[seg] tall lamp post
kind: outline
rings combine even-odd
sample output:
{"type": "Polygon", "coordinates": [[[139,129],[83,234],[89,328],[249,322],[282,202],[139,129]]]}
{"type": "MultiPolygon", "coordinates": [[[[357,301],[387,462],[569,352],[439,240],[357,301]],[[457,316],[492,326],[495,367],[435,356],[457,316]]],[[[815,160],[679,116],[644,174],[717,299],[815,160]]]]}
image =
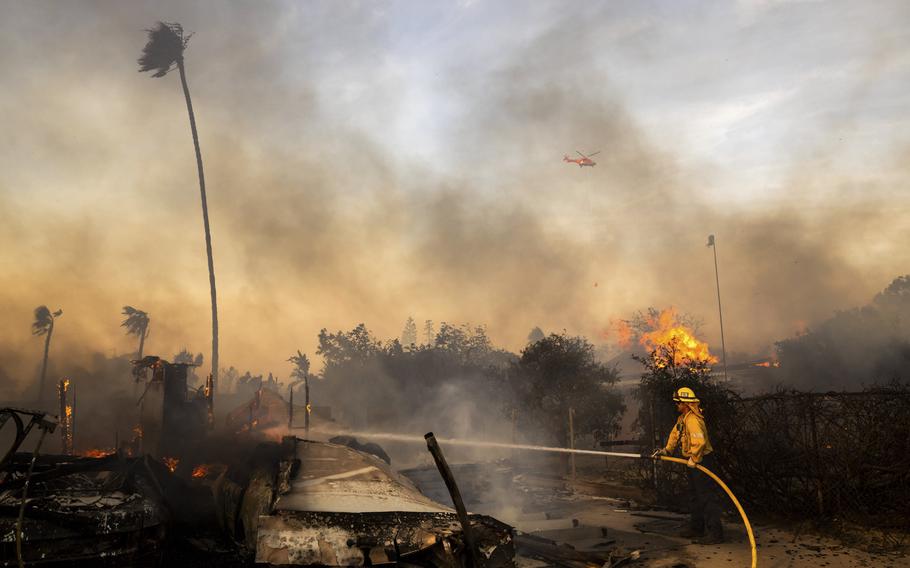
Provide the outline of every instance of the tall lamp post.
{"type": "Polygon", "coordinates": [[[724,377],[725,382],[728,380],[727,373],[726,354],[725,347],[722,312],[720,291],[717,258],[715,235],[711,234],[708,238],[707,246],[713,248],[717,295],[721,335],[724,377]]]}

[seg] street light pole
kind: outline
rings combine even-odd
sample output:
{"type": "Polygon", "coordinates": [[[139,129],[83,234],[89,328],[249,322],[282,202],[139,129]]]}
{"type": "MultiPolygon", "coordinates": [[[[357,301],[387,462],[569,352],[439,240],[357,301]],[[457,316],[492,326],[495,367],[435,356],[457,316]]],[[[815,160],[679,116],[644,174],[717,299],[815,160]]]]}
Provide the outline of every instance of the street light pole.
{"type": "Polygon", "coordinates": [[[725,383],[728,379],[727,372],[726,355],[725,346],[721,300],[719,281],[717,257],[715,236],[713,234],[708,236],[708,241],[707,246],[713,248],[715,272],[717,294],[721,336],[724,376],[725,383]]]}

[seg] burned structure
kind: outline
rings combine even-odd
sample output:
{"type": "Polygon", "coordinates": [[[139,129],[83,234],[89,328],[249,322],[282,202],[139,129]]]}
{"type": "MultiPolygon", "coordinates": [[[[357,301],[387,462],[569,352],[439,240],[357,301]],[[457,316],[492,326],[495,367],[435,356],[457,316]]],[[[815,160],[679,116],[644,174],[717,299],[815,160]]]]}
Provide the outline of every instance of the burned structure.
{"type": "Polygon", "coordinates": [[[89,458],[55,455],[39,457],[29,476],[31,457],[27,454],[16,454],[3,469],[4,478],[0,495],[0,532],[2,536],[2,565],[15,565],[19,557],[27,565],[102,561],[125,564],[155,557],[163,547],[168,513],[162,484],[168,484],[170,476],[166,468],[157,461],[146,458],[125,458],[116,454],[102,458],[89,458]]]}
{"type": "Polygon", "coordinates": [[[512,566],[514,553],[512,528],[488,516],[471,514],[467,526],[454,510],[423,495],[409,480],[392,471],[386,460],[346,445],[284,437],[281,442],[262,441],[258,431],[210,433],[207,428],[212,396],[202,388],[195,396],[185,388],[186,366],[151,360],[141,368],[147,376],[142,396],[142,431],[139,443],[99,457],[41,453],[40,441],[57,426],[56,419],[41,412],[7,409],[0,413],[0,422],[12,421],[17,427],[16,443],[6,452],[0,474],[0,565],[145,564],[194,565],[202,558],[222,557],[224,565],[370,565],[406,563],[421,566],[512,566]],[[33,453],[18,450],[36,427],[42,434],[33,453]]]}
{"type": "MultiPolygon", "coordinates": [[[[342,445],[286,437],[280,444],[264,444],[259,447],[248,468],[229,470],[223,480],[217,483],[216,501],[222,525],[255,556],[255,562],[270,565],[373,565],[405,562],[418,565],[460,566],[471,553],[455,511],[422,495],[410,481],[392,471],[384,460],[342,445]]],[[[483,566],[509,566],[514,555],[511,527],[487,516],[471,514],[470,519],[483,566]]]]}
{"type": "Polygon", "coordinates": [[[206,434],[214,425],[214,392],[211,376],[207,377],[205,385],[197,390],[187,390],[187,370],[194,365],[187,363],[171,363],[154,356],[148,356],[134,363],[134,376],[145,384],[139,403],[140,453],[150,453],[157,457],[174,457],[183,455],[187,450],[201,443],[206,434]]]}

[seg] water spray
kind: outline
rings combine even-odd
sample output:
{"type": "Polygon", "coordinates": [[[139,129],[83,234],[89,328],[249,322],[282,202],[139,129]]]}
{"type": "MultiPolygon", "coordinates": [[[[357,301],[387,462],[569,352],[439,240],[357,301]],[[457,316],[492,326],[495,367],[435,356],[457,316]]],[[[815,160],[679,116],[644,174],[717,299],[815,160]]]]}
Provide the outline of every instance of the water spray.
{"type": "MultiPolygon", "coordinates": [[[[545,446],[447,438],[435,438],[438,443],[456,446],[480,447],[585,455],[590,455],[631,459],[640,459],[680,463],[686,465],[688,460],[667,456],[653,456],[648,454],[613,452],[594,450],[586,450],[545,446]]],[[[695,467],[710,477],[725,491],[740,514],[748,535],[751,549],[751,568],[757,568],[757,548],[751,525],[744,510],[738,500],[729,488],[716,474],[699,464],[695,467]]],[[[409,443],[420,443],[425,442],[424,436],[417,436],[392,433],[352,431],[320,431],[320,433],[335,435],[343,434],[351,436],[409,443]]]]}

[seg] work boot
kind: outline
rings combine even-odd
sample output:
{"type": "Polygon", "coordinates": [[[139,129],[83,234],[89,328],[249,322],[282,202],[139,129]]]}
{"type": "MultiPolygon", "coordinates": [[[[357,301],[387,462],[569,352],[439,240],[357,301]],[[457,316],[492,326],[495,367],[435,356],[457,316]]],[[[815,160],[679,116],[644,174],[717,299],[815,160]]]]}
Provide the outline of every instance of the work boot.
{"type": "Polygon", "coordinates": [[[693,539],[693,544],[706,545],[715,545],[723,543],[725,541],[722,535],[709,535],[693,539]]]}

